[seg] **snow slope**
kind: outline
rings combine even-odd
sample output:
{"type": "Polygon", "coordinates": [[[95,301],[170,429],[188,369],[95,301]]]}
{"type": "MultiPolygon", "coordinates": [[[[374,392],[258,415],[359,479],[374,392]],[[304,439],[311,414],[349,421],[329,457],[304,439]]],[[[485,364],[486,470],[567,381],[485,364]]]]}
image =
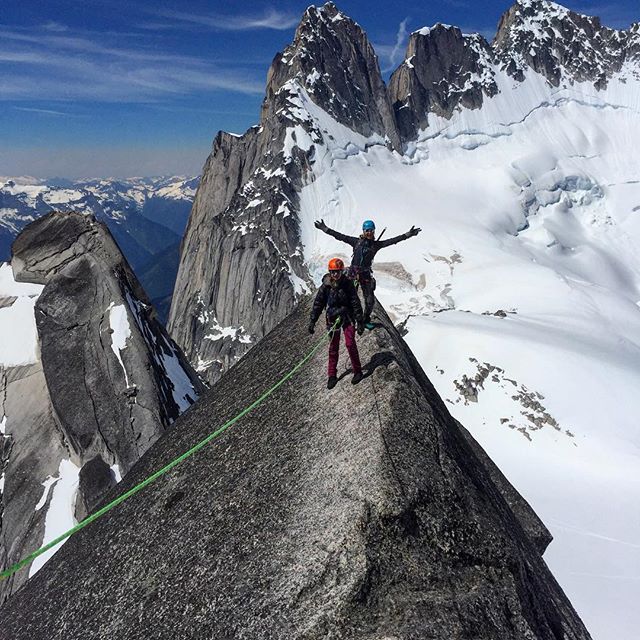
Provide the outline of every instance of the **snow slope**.
{"type": "Polygon", "coordinates": [[[579,83],[554,89],[532,70],[522,84],[495,70],[501,92],[476,111],[458,110],[450,121],[432,117],[427,128],[402,156],[337,124],[299,89],[292,91],[292,106],[308,112],[324,141],[316,146],[315,174],[301,193],[301,230],[306,259],[317,283],[332,255],[349,256],[349,247],[314,229],[313,220],[323,218],[330,227],[356,236],[364,219],[373,218],[387,238],[404,232],[414,224],[424,230],[418,237],[383,250],[376,259],[377,296],[398,322],[405,323],[407,341],[451,411],[472,433],[547,524],[555,539],[544,556],[596,640],[632,640],[640,624],[640,547],[637,536],[640,526],[640,426],[640,236],[640,82],[631,74],[610,82],[605,92],[579,83]]]}
{"type": "Polygon", "coordinates": [[[11,367],[24,365],[36,362],[38,358],[38,341],[34,313],[34,305],[43,287],[39,285],[14,282],[11,266],[6,263],[0,263],[0,367],[11,367]]]}

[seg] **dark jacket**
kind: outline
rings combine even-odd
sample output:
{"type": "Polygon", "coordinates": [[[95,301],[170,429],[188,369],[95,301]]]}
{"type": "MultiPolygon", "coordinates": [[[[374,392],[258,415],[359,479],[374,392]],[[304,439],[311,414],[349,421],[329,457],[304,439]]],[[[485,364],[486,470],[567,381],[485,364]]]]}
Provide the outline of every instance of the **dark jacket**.
{"type": "Polygon", "coordinates": [[[358,237],[350,236],[341,233],[327,227],[325,232],[339,240],[351,245],[353,248],[353,253],[351,267],[356,270],[356,273],[369,273],[372,268],[372,262],[375,255],[380,249],[387,247],[412,237],[407,233],[381,241],[368,239],[362,235],[358,237]]]}
{"type": "Polygon", "coordinates": [[[326,314],[327,326],[332,326],[337,318],[341,318],[341,326],[347,326],[353,323],[363,323],[363,314],[361,304],[355,287],[351,279],[343,275],[338,281],[333,281],[328,273],[323,279],[314,301],[311,316],[312,322],[316,323],[326,306],[326,314]]]}

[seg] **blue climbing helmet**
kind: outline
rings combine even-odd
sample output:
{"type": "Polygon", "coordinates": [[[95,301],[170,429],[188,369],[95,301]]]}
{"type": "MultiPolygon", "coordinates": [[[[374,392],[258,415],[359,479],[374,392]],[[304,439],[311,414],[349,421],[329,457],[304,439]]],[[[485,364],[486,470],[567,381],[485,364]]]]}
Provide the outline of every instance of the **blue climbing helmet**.
{"type": "Polygon", "coordinates": [[[375,230],[375,223],[371,220],[366,220],[363,222],[362,229],[364,231],[375,230]]]}

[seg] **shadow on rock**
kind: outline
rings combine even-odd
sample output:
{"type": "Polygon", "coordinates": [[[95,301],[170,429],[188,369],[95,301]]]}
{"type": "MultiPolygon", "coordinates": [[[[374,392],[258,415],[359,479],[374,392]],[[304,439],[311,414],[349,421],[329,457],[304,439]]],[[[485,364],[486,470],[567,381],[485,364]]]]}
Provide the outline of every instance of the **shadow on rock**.
{"type": "Polygon", "coordinates": [[[392,362],[396,360],[396,359],[393,353],[389,351],[383,351],[375,354],[366,365],[363,366],[364,377],[370,377],[376,369],[381,366],[387,367],[392,362]]]}

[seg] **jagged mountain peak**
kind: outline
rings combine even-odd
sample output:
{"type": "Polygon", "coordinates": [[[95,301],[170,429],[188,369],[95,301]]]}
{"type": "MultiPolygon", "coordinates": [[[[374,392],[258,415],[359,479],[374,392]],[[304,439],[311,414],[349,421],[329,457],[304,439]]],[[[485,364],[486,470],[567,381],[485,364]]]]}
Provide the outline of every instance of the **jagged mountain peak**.
{"type": "Polygon", "coordinates": [[[452,37],[456,39],[463,39],[487,49],[491,47],[485,37],[478,33],[464,33],[460,27],[440,22],[436,22],[433,26],[427,27],[423,27],[411,33],[408,44],[407,57],[410,55],[410,51],[412,47],[412,42],[420,38],[433,38],[452,37]]]}
{"type": "Polygon", "coordinates": [[[519,10],[531,11],[539,13],[552,14],[564,16],[572,12],[565,7],[557,3],[550,0],[516,0],[513,6],[514,7],[519,10]]]}
{"type": "Polygon", "coordinates": [[[430,27],[424,27],[413,32],[410,36],[407,51],[406,58],[409,58],[413,53],[416,47],[416,42],[423,38],[435,40],[450,39],[461,41],[465,41],[466,46],[479,50],[490,51],[490,46],[485,37],[478,33],[465,33],[459,27],[439,22],[430,27]]]}
{"type": "Polygon", "coordinates": [[[431,34],[431,32],[447,30],[453,29],[454,30],[460,30],[458,27],[444,23],[440,22],[436,22],[433,26],[429,27],[426,26],[412,32],[410,37],[416,36],[418,35],[422,36],[426,36],[431,34]]]}
{"type": "Polygon", "coordinates": [[[518,80],[523,80],[527,68],[531,68],[546,77],[553,86],[559,86],[563,78],[570,81],[593,81],[597,89],[606,86],[607,80],[613,73],[620,70],[625,58],[624,44],[628,36],[627,32],[604,27],[598,17],[585,15],[570,10],[558,4],[544,0],[516,0],[518,1],[502,15],[493,44],[495,49],[502,58],[505,69],[518,80]]]}
{"type": "Polygon", "coordinates": [[[275,97],[281,89],[293,81],[307,92],[313,101],[337,121],[368,137],[376,135],[386,138],[395,149],[401,149],[400,141],[375,52],[366,34],[358,24],[339,10],[334,3],[330,2],[319,8],[312,6],[306,10],[296,31],[293,42],[283,52],[276,55],[268,73],[266,98],[263,106],[262,121],[269,119],[282,106],[275,97]]]}
{"type": "Polygon", "coordinates": [[[350,18],[339,11],[334,3],[330,2],[318,7],[312,5],[306,9],[296,30],[292,43],[282,52],[276,55],[269,71],[267,82],[267,93],[270,88],[274,94],[286,82],[294,77],[298,79],[305,88],[313,92],[314,85],[319,79],[316,75],[323,70],[318,68],[331,63],[331,59],[323,60],[317,54],[321,52],[340,55],[340,45],[351,39],[360,47],[364,44],[365,54],[376,56],[361,27],[350,18]],[[303,74],[305,71],[313,77],[305,78],[303,74]]]}
{"type": "Polygon", "coordinates": [[[578,82],[590,83],[596,90],[605,89],[613,77],[620,75],[622,81],[638,74],[636,62],[640,55],[639,26],[634,24],[627,32],[603,26],[599,18],[580,14],[548,0],[518,0],[502,15],[496,35],[491,44],[480,34],[466,34],[458,27],[440,23],[414,31],[409,40],[405,60],[390,78],[389,91],[400,133],[404,141],[415,139],[419,132],[429,127],[429,113],[449,120],[455,111],[462,109],[479,109],[485,100],[505,90],[514,88],[513,80],[523,82],[533,72],[545,78],[552,87],[566,87],[578,82]]]}
{"type": "Polygon", "coordinates": [[[459,105],[472,109],[481,107],[484,96],[494,96],[498,90],[494,77],[495,55],[486,39],[478,34],[465,34],[457,27],[438,23],[431,27],[426,27],[412,33],[408,45],[405,62],[392,74],[389,85],[389,91],[401,135],[406,140],[415,136],[416,131],[427,127],[429,112],[448,119],[459,105]]]}
{"type": "Polygon", "coordinates": [[[596,16],[589,16],[566,8],[556,3],[545,0],[518,0],[501,17],[494,43],[500,47],[506,43],[512,46],[518,44],[517,38],[524,33],[536,34],[541,40],[549,40],[552,35],[557,39],[562,39],[570,35],[581,35],[589,37],[600,38],[602,30],[613,33],[618,31],[602,26],[600,18],[596,16]]]}
{"type": "Polygon", "coordinates": [[[337,7],[335,3],[330,1],[320,6],[312,5],[308,7],[303,16],[301,23],[308,22],[329,20],[335,22],[345,19],[353,23],[356,23],[350,17],[340,11],[337,7]]]}

